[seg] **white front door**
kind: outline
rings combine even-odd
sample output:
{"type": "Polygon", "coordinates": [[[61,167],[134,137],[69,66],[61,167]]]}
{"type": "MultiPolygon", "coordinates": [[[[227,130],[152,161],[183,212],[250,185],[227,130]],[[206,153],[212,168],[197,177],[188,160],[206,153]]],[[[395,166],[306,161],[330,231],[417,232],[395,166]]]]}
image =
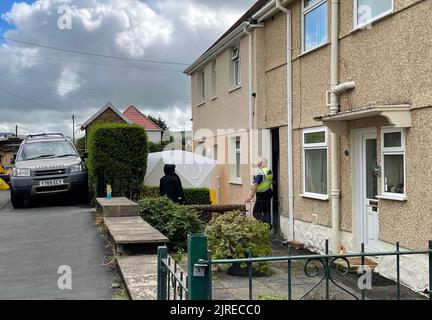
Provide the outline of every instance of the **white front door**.
{"type": "Polygon", "coordinates": [[[378,184],[376,171],[377,165],[377,133],[370,130],[364,132],[360,132],[357,140],[358,144],[358,158],[356,163],[359,168],[354,168],[358,171],[357,202],[357,208],[360,226],[359,231],[360,231],[359,238],[360,242],[364,243],[366,251],[376,251],[380,248],[378,247],[379,225],[379,212],[377,196],[378,192],[377,188],[378,184]]]}

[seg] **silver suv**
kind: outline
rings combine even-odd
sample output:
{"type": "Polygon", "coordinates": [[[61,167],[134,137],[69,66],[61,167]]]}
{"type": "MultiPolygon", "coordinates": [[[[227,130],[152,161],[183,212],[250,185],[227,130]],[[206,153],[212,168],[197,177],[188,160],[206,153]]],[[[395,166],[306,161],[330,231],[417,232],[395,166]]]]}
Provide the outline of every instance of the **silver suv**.
{"type": "Polygon", "coordinates": [[[51,134],[30,135],[23,141],[14,160],[14,167],[10,178],[11,188],[11,200],[14,208],[22,208],[26,199],[37,197],[54,195],[66,193],[75,193],[82,200],[88,193],[87,175],[83,160],[78,153],[73,143],[62,134],[53,133],[51,134]]]}

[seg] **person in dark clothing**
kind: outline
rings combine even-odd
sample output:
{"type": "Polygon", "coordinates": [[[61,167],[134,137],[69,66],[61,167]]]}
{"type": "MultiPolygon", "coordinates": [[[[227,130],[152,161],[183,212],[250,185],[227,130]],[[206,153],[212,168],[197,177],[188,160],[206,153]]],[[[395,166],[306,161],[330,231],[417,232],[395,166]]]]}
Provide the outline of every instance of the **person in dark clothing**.
{"type": "Polygon", "coordinates": [[[161,178],[160,183],[160,196],[166,196],[174,202],[178,204],[185,204],[185,196],[180,177],[176,174],[175,169],[175,165],[165,165],[164,170],[165,176],[161,178]]]}

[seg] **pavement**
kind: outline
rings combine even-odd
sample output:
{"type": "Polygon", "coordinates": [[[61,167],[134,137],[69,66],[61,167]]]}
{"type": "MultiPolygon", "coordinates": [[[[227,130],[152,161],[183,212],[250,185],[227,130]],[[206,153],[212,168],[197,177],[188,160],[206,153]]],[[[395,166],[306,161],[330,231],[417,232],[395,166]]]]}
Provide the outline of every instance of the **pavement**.
{"type": "Polygon", "coordinates": [[[111,285],[115,279],[115,271],[104,264],[109,254],[102,238],[94,224],[94,214],[89,207],[64,203],[60,200],[55,203],[50,202],[19,210],[14,210],[9,202],[5,192],[0,192],[0,300],[16,299],[31,300],[111,300],[114,293],[111,285]],[[71,290],[68,289],[68,283],[69,266],[71,273],[71,290]],[[59,281],[62,285],[63,289],[59,289],[59,281]]]}

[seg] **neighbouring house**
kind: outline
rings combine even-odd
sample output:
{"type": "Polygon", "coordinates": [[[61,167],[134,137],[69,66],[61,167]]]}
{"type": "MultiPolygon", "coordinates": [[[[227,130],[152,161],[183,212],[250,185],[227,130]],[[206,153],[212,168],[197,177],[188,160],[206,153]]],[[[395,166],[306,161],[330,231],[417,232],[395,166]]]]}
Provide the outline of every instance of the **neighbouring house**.
{"type": "Polygon", "coordinates": [[[154,143],[158,143],[162,141],[162,136],[163,132],[161,128],[159,127],[152,121],[134,106],[129,106],[123,113],[124,116],[129,119],[130,122],[141,126],[146,129],[149,141],[154,143]]]}
{"type": "MultiPolygon", "coordinates": [[[[260,154],[269,158],[276,175],[274,210],[274,222],[288,240],[301,242],[311,249],[322,251],[325,240],[329,238],[333,253],[343,246],[347,251],[359,251],[363,242],[368,252],[395,250],[396,241],[405,249],[425,249],[432,236],[432,195],[427,189],[432,183],[430,142],[432,138],[432,68],[430,42],[432,30],[429,20],[432,1],[381,0],[377,1],[355,0],[260,0],[207,51],[184,72],[191,76],[194,143],[195,152],[214,150],[221,164],[221,203],[242,203],[249,190],[250,165],[246,162],[260,154]]],[[[401,281],[413,288],[422,292],[428,288],[428,266],[426,256],[401,257],[401,281]]],[[[390,278],[395,278],[394,264],[390,258],[379,258],[377,271],[390,278]]]]}
{"type": "Polygon", "coordinates": [[[83,124],[81,128],[82,131],[85,131],[86,141],[86,148],[87,150],[88,143],[87,139],[89,131],[96,125],[102,123],[123,123],[136,124],[141,126],[145,128],[147,132],[149,140],[155,143],[159,143],[162,138],[162,130],[135,107],[131,106],[126,109],[124,113],[121,113],[112,103],[108,103],[96,113],[83,124]]]}

